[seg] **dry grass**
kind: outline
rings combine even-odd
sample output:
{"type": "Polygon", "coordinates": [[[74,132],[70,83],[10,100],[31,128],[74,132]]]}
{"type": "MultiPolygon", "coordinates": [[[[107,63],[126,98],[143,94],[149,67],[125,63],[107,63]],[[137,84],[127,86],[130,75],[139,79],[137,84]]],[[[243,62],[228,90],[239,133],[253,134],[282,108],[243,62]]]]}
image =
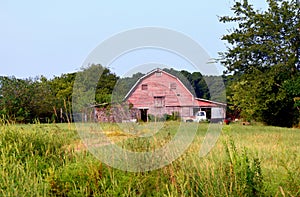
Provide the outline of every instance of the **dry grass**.
{"type": "MultiPolygon", "coordinates": [[[[224,125],[221,136],[212,150],[206,157],[199,157],[199,152],[209,124],[204,123],[199,125],[196,137],[186,152],[174,162],[160,169],[149,172],[134,173],[124,172],[110,167],[101,163],[88,152],[81,140],[74,125],[63,124],[9,125],[0,127],[0,156],[1,160],[0,171],[0,195],[7,196],[132,196],[245,196],[300,196],[300,129],[293,129],[252,125],[245,126],[238,124],[224,125]]],[[[129,147],[136,151],[142,151],[143,145],[134,141],[143,138],[151,145],[149,150],[162,146],[173,138],[177,131],[180,122],[167,122],[163,124],[104,124],[86,128],[85,132],[98,136],[100,132],[116,144],[124,148],[129,147]]],[[[101,140],[96,140],[90,144],[102,146],[101,140]]],[[[195,123],[184,123],[185,127],[195,123]]]]}

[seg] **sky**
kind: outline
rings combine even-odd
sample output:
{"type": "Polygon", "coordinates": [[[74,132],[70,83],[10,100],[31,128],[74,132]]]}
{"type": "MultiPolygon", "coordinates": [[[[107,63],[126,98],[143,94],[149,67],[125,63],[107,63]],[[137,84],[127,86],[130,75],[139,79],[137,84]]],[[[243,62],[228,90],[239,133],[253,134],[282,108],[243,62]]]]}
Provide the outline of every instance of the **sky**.
{"type": "MultiPolygon", "coordinates": [[[[165,0],[161,1],[155,0],[149,1],[133,0],[119,1],[113,0],[109,1],[93,0],[80,1],[76,0],[47,0],[43,1],[33,0],[20,1],[14,0],[0,0],[0,76],[14,76],[20,78],[34,77],[43,75],[49,78],[66,73],[76,72],[80,70],[90,53],[98,46],[106,40],[122,32],[138,28],[153,27],[166,28],[180,33],[190,38],[200,45],[211,58],[219,58],[218,53],[226,50],[225,42],[220,39],[232,26],[218,22],[218,16],[233,15],[230,9],[233,4],[234,0],[215,0],[205,1],[193,0],[187,1],[165,0]]],[[[144,50],[134,50],[130,53],[126,53],[114,59],[108,67],[120,77],[132,72],[137,68],[143,67],[150,62],[166,65],[180,69],[194,70],[187,60],[169,51],[157,49],[146,49],[144,50]]],[[[248,0],[257,9],[265,9],[266,3],[261,0],[248,0]]],[[[221,65],[215,64],[220,72],[224,69],[221,65]]]]}

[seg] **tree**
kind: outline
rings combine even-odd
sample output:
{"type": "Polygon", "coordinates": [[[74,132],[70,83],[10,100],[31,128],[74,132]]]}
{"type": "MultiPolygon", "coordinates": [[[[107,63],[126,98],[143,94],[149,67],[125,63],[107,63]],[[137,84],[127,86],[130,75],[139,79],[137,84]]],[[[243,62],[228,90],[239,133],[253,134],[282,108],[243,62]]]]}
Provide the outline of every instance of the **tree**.
{"type": "Polygon", "coordinates": [[[166,68],[163,70],[177,77],[186,87],[188,89],[197,97],[199,98],[210,99],[210,94],[206,81],[200,72],[195,72],[191,73],[185,70],[178,71],[171,68],[172,69],[168,69],[166,68]]]}
{"type": "Polygon", "coordinates": [[[99,79],[96,89],[96,102],[99,103],[107,103],[111,102],[112,98],[112,92],[114,91],[115,87],[116,84],[119,78],[115,73],[111,73],[111,71],[107,68],[103,68],[103,71],[101,76],[99,79]]]}
{"type": "Polygon", "coordinates": [[[81,71],[76,74],[76,79],[74,83],[73,90],[72,99],[72,103],[77,104],[71,108],[77,112],[79,112],[85,108],[86,108],[92,104],[108,103],[111,102],[112,94],[116,83],[119,78],[107,68],[104,67],[98,64],[92,64],[92,65],[82,68],[81,71]]]}
{"type": "MultiPolygon", "coordinates": [[[[210,97],[211,100],[221,102],[226,103],[226,91],[224,81],[224,76],[203,76],[203,80],[207,88],[207,91],[210,91],[205,94],[209,94],[209,96],[203,96],[202,98],[208,98],[210,97]]],[[[202,85],[201,85],[199,86],[206,87],[202,85]]]]}
{"type": "Polygon", "coordinates": [[[55,101],[52,106],[49,107],[52,109],[57,121],[63,121],[63,119],[67,119],[67,118],[71,119],[71,117],[63,116],[62,112],[66,115],[70,114],[72,111],[72,99],[73,87],[76,75],[76,73],[69,73],[65,74],[60,75],[62,76],[57,76],[48,82],[50,86],[52,93],[55,97],[55,101]]]}
{"type": "Polygon", "coordinates": [[[29,105],[27,104],[31,99],[32,94],[29,87],[32,82],[31,80],[24,80],[18,79],[14,77],[1,77],[0,80],[0,92],[1,96],[0,105],[0,113],[8,118],[9,118],[15,121],[17,120],[22,122],[30,118],[30,112],[29,105]]]}
{"type": "Polygon", "coordinates": [[[114,89],[118,77],[108,69],[103,67],[100,65],[92,65],[87,68],[83,68],[79,73],[73,73],[63,74],[50,80],[42,76],[40,77],[25,79],[18,79],[14,77],[0,77],[0,115],[12,121],[26,123],[38,120],[42,122],[46,122],[65,119],[64,121],[71,121],[73,95],[80,100],[82,105],[80,109],[85,108],[95,103],[110,102],[113,89],[114,89]],[[77,80],[75,93],[74,91],[75,78],[77,80]]]}
{"type": "Polygon", "coordinates": [[[41,77],[36,78],[32,83],[30,87],[29,87],[31,91],[31,97],[28,103],[29,108],[31,116],[30,118],[32,122],[33,119],[38,119],[39,121],[44,122],[54,121],[54,117],[53,115],[54,113],[53,108],[56,102],[56,98],[52,90],[51,89],[49,82],[45,77],[41,76],[41,77]]]}
{"type": "Polygon", "coordinates": [[[48,80],[44,77],[32,79],[18,79],[14,77],[0,77],[0,94],[2,95],[0,101],[0,114],[4,115],[7,119],[18,122],[31,122],[36,119],[43,121],[49,120],[53,113],[52,107],[54,103],[55,98],[51,91],[50,87],[48,85],[48,80]]]}
{"type": "Polygon", "coordinates": [[[297,77],[300,69],[300,21],[299,17],[300,11],[300,5],[294,0],[290,1],[278,0],[267,0],[268,5],[268,9],[264,11],[255,10],[246,0],[239,2],[235,2],[232,8],[234,16],[228,16],[220,17],[220,21],[224,23],[234,22],[238,25],[228,34],[221,37],[231,45],[227,47],[227,52],[220,53],[221,57],[221,62],[226,68],[226,74],[232,74],[235,78],[235,82],[230,86],[231,90],[228,100],[230,107],[241,111],[241,115],[245,118],[261,121],[271,125],[288,126],[292,126],[295,114],[294,101],[292,97],[288,94],[283,85],[286,81],[297,77]]]}
{"type": "Polygon", "coordinates": [[[123,101],[126,95],[139,79],[145,75],[145,74],[144,74],[140,72],[133,74],[132,76],[128,77],[121,78],[116,82],[115,87],[113,91],[112,98],[113,102],[115,102],[119,103],[123,101]]]}
{"type": "Polygon", "coordinates": [[[288,80],[283,84],[284,88],[289,96],[289,97],[293,98],[294,102],[294,108],[296,109],[297,115],[298,116],[294,116],[294,121],[296,125],[297,123],[300,128],[300,75],[297,76],[299,77],[292,79],[288,80]]]}

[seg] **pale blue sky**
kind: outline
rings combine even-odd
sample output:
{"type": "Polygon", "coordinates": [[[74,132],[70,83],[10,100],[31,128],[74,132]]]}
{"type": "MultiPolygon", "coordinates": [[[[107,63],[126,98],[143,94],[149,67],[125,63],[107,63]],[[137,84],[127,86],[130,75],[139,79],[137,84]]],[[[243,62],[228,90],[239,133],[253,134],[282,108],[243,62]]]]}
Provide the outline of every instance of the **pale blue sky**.
{"type": "MultiPolygon", "coordinates": [[[[31,77],[42,75],[49,77],[57,76],[63,73],[78,71],[85,59],[94,48],[103,41],[111,36],[123,31],[141,27],[162,27],[178,31],[190,37],[200,44],[205,51],[213,58],[218,58],[218,51],[225,51],[225,45],[219,38],[231,27],[218,22],[217,16],[230,15],[231,13],[230,8],[234,0],[218,0],[202,1],[198,0],[184,1],[155,0],[149,1],[127,0],[119,1],[113,0],[109,1],[91,0],[82,1],[70,0],[56,0],[40,1],[28,0],[24,1],[10,0],[0,0],[0,75],[12,75],[22,78],[31,77]]],[[[119,65],[117,66],[112,66],[113,71],[120,75],[129,70],[128,65],[125,66],[119,65]]],[[[265,8],[266,3],[261,0],[249,0],[257,9],[265,8]]],[[[123,62],[119,60],[119,64],[123,62]]]]}

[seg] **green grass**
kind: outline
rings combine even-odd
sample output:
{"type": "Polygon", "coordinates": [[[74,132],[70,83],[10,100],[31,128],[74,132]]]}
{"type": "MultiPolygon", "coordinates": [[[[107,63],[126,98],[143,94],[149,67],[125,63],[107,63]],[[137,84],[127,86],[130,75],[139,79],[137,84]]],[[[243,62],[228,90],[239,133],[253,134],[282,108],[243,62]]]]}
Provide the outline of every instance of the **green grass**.
{"type": "MultiPolygon", "coordinates": [[[[102,163],[89,153],[80,140],[74,125],[62,124],[8,125],[3,124],[0,128],[0,196],[300,196],[300,130],[258,125],[245,126],[237,124],[224,125],[221,136],[212,151],[205,157],[199,157],[199,151],[209,124],[203,123],[198,126],[197,134],[192,144],[184,154],[171,164],[153,171],[136,173],[126,172],[113,168],[102,163]]],[[[157,125],[153,123],[147,124],[133,125],[132,132],[124,132],[122,125],[112,124],[103,124],[102,128],[110,139],[120,146],[132,151],[145,151],[154,150],[161,147],[172,139],[177,130],[179,122],[168,122],[159,126],[160,130],[156,134],[154,131],[157,125]],[[147,137],[147,133],[155,135],[147,137]]],[[[194,123],[183,123],[187,126],[194,123]]]]}

